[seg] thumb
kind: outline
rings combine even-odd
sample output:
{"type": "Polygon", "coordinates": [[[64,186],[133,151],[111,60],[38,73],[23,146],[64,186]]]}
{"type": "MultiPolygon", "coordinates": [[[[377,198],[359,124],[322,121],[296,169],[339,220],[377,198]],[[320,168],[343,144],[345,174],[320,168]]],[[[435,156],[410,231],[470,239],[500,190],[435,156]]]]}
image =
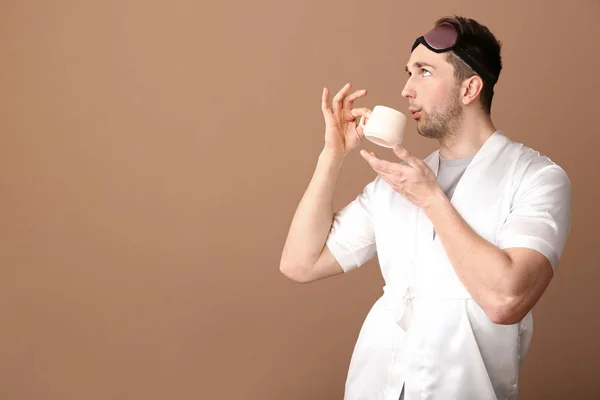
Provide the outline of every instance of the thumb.
{"type": "Polygon", "coordinates": [[[404,161],[407,164],[413,168],[418,170],[419,168],[419,164],[416,158],[409,153],[405,148],[397,144],[393,147],[393,150],[397,157],[404,161]]]}
{"type": "Polygon", "coordinates": [[[370,117],[371,113],[371,110],[365,107],[363,108],[353,108],[351,111],[352,116],[356,118],[363,116],[367,117],[366,118],[370,117]]]}

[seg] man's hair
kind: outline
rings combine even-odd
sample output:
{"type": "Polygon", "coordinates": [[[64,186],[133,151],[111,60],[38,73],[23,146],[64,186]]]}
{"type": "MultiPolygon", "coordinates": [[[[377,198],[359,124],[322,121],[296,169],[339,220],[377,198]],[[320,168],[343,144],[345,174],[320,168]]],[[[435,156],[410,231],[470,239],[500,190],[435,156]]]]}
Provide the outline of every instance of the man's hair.
{"type": "MultiPolygon", "coordinates": [[[[468,54],[474,61],[494,76],[498,78],[502,69],[501,50],[501,44],[486,26],[482,25],[473,19],[457,16],[440,18],[435,24],[435,27],[443,23],[450,23],[455,27],[458,33],[458,44],[462,50],[468,54]]],[[[461,81],[475,75],[475,71],[463,61],[453,52],[448,52],[446,60],[454,67],[454,74],[456,79],[461,81]]],[[[489,114],[491,113],[491,105],[494,92],[494,84],[486,82],[482,77],[483,83],[483,87],[480,96],[481,104],[484,110],[489,114]]]]}

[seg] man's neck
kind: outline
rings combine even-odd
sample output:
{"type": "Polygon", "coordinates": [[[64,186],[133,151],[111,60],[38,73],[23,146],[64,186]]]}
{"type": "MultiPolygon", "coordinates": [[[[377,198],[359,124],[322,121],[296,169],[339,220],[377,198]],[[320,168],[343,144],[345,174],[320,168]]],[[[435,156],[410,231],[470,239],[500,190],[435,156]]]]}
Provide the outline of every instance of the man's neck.
{"type": "Polygon", "coordinates": [[[479,150],[491,135],[497,130],[489,115],[472,116],[464,115],[461,124],[456,135],[446,138],[440,140],[440,155],[445,158],[450,159],[456,159],[473,157],[479,150]]]}

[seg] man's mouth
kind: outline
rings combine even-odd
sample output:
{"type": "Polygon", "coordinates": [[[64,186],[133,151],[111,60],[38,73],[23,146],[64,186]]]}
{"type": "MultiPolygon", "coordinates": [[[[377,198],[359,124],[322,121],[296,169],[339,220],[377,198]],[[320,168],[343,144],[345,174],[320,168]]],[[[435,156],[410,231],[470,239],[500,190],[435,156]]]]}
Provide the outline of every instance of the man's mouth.
{"type": "Polygon", "coordinates": [[[416,119],[419,118],[421,111],[421,110],[413,108],[409,108],[409,112],[411,113],[412,118],[416,119]]]}

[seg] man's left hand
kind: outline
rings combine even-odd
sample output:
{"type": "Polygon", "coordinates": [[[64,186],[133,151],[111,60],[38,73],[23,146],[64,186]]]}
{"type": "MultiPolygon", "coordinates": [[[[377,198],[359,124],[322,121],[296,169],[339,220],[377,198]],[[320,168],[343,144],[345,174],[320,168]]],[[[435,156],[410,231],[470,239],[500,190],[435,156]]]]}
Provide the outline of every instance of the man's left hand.
{"type": "Polygon", "coordinates": [[[424,161],[411,155],[405,148],[396,145],[393,150],[397,157],[406,163],[394,163],[377,158],[374,153],[370,153],[362,149],[360,153],[378,175],[384,180],[398,193],[414,204],[422,208],[426,209],[445,196],[438,183],[436,175],[424,161]]]}

